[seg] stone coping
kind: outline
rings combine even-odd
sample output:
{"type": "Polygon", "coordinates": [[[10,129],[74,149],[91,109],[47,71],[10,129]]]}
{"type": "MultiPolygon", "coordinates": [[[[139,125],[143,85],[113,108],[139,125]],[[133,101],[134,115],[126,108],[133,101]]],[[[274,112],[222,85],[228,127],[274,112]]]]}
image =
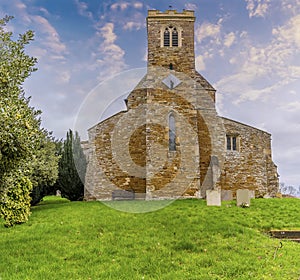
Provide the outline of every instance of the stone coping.
{"type": "Polygon", "coordinates": [[[148,18],[155,18],[160,17],[158,18],[168,17],[166,18],[174,17],[179,18],[177,17],[185,18],[189,18],[195,20],[194,11],[188,10],[183,10],[183,12],[178,12],[175,10],[168,10],[164,12],[162,12],[158,10],[148,10],[148,18]]]}

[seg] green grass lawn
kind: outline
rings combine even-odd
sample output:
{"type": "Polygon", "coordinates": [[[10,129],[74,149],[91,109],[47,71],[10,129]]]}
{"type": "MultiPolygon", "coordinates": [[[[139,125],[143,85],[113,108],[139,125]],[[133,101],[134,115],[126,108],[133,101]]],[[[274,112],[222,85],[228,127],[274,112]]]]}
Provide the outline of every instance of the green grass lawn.
{"type": "MultiPolygon", "coordinates": [[[[11,228],[5,228],[0,220],[0,280],[29,279],[163,279],[213,279],[247,280],[256,279],[276,279],[281,280],[300,279],[300,244],[289,241],[282,241],[283,247],[279,248],[280,240],[270,238],[265,232],[271,229],[300,229],[300,199],[262,199],[252,200],[251,208],[237,208],[234,201],[224,202],[221,207],[207,207],[204,200],[180,200],[159,211],[141,214],[135,214],[120,212],[106,206],[99,202],[72,202],[54,197],[47,197],[39,206],[33,207],[31,217],[28,223],[11,228]]],[[[158,202],[134,202],[114,202],[137,204],[158,202]]]]}

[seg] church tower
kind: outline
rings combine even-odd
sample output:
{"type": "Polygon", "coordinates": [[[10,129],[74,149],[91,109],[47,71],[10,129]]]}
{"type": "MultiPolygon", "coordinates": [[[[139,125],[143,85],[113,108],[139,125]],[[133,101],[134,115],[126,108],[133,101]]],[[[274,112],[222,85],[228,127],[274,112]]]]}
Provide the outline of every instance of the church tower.
{"type": "Polygon", "coordinates": [[[154,10],[150,10],[148,13],[147,22],[148,44],[148,66],[162,66],[179,72],[183,72],[189,75],[195,71],[194,40],[194,21],[195,23],[194,11],[185,10],[181,13],[174,10],[168,10],[165,12],[154,10]]]}

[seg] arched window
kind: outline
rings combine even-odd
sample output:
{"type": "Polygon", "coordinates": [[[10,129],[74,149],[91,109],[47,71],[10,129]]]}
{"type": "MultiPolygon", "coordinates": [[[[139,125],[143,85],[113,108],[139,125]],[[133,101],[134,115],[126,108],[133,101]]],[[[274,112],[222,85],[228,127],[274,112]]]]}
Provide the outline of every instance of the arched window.
{"type": "Polygon", "coordinates": [[[175,118],[173,113],[170,113],[169,118],[169,147],[169,151],[176,151],[176,127],[175,118]]]}
{"type": "Polygon", "coordinates": [[[166,28],[164,32],[164,47],[169,47],[170,45],[170,32],[168,28],[166,28]]]}
{"type": "Polygon", "coordinates": [[[172,32],[172,46],[174,47],[178,47],[178,32],[176,28],[174,28],[172,32]]]}

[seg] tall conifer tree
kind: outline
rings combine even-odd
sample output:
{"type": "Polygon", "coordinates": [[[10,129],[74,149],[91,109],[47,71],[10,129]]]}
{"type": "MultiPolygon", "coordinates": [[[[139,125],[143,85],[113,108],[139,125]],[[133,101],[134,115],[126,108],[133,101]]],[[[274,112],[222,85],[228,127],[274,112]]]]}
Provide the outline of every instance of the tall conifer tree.
{"type": "Polygon", "coordinates": [[[82,200],[84,195],[84,184],[86,169],[86,158],[84,154],[81,145],[80,137],[76,131],[74,136],[72,130],[68,130],[66,138],[62,150],[61,158],[59,162],[59,173],[58,184],[61,191],[61,196],[67,198],[72,201],[82,200]]]}

